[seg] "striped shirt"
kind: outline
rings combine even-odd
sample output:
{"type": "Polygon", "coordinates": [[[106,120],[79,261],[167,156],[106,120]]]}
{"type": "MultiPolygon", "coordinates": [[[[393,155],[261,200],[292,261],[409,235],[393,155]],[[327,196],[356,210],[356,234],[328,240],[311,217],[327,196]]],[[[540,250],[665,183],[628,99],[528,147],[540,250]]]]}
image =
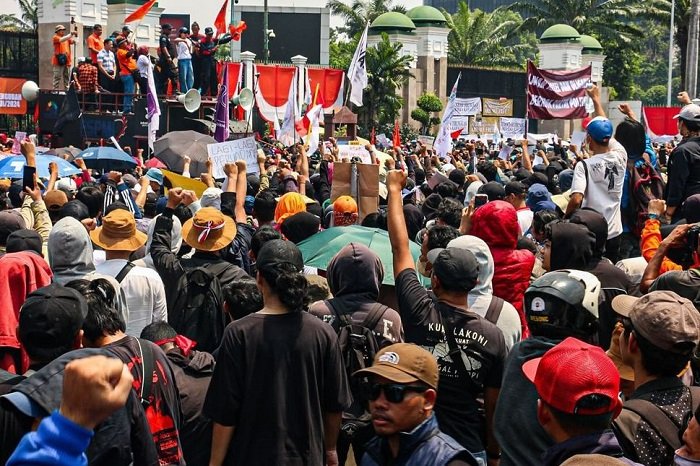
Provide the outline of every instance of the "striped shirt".
{"type": "Polygon", "coordinates": [[[97,55],[97,59],[102,65],[105,71],[112,73],[115,69],[116,65],[116,61],[114,53],[103,48],[97,55]]]}

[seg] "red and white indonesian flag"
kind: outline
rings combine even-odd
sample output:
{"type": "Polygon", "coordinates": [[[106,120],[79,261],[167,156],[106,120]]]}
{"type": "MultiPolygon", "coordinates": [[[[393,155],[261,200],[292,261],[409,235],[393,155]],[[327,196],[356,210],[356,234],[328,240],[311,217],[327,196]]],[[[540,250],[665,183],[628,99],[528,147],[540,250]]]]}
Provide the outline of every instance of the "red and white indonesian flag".
{"type": "MultiPolygon", "coordinates": [[[[442,119],[439,133],[434,142],[434,148],[440,157],[446,156],[452,150],[452,134],[450,133],[457,131],[451,127],[451,122],[455,115],[455,103],[458,85],[462,73],[460,72],[452,88],[442,119]]],[[[461,128],[459,130],[461,133],[461,128]]]]}
{"type": "Polygon", "coordinates": [[[584,118],[588,115],[586,105],[588,98],[586,94],[586,87],[591,81],[591,66],[571,71],[551,71],[538,69],[530,60],[528,64],[527,87],[527,112],[529,118],[538,119],[563,119],[584,118]]]}

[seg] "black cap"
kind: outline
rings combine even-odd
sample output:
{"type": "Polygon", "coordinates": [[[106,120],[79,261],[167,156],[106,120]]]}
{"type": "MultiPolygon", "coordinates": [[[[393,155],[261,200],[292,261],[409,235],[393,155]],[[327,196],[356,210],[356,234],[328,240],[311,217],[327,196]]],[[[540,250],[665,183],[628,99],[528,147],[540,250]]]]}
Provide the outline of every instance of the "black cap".
{"type": "Polygon", "coordinates": [[[53,283],[29,294],[20,310],[18,334],[20,339],[25,346],[32,348],[55,348],[71,343],[82,326],[88,311],[88,307],[84,298],[77,290],[53,283]]]}
{"type": "Polygon", "coordinates": [[[0,245],[5,245],[10,234],[21,229],[26,228],[25,222],[20,213],[14,210],[6,210],[0,212],[0,245]]]}
{"type": "Polygon", "coordinates": [[[213,34],[213,28],[211,27],[206,27],[205,30],[205,34],[208,35],[213,34]]]}
{"type": "Polygon", "coordinates": [[[37,231],[28,229],[21,229],[12,233],[7,237],[6,246],[6,252],[9,253],[25,251],[33,251],[43,256],[42,247],[42,238],[37,231]]]}
{"type": "Polygon", "coordinates": [[[530,177],[531,173],[527,169],[523,168],[520,168],[514,172],[514,176],[517,181],[523,181],[530,177]]]}
{"type": "Polygon", "coordinates": [[[259,270],[273,270],[283,264],[291,264],[299,272],[303,271],[304,265],[303,258],[301,253],[297,246],[293,243],[285,240],[272,240],[265,243],[256,256],[256,265],[259,270]]]}
{"type": "Polygon", "coordinates": [[[528,188],[526,185],[519,181],[514,181],[506,184],[505,187],[505,192],[506,196],[513,194],[518,195],[523,195],[527,194],[528,188]]]}
{"type": "Polygon", "coordinates": [[[471,291],[476,284],[479,272],[479,266],[477,260],[472,252],[459,248],[436,248],[429,251],[427,255],[427,259],[432,265],[433,272],[440,281],[444,288],[455,291],[459,290],[467,292],[471,291]]]}
{"type": "Polygon", "coordinates": [[[168,23],[165,23],[161,25],[161,30],[170,29],[172,29],[172,25],[168,23]]]}
{"type": "Polygon", "coordinates": [[[503,200],[506,195],[505,189],[502,184],[494,181],[491,181],[479,187],[477,194],[487,194],[489,202],[497,200],[503,200]]]}

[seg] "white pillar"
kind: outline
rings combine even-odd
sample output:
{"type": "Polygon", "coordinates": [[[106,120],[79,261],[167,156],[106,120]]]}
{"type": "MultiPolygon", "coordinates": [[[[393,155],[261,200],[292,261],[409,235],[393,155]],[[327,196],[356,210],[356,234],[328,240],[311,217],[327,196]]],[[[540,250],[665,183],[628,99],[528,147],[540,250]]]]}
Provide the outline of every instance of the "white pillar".
{"type": "MultiPolygon", "coordinates": [[[[308,58],[300,55],[295,55],[297,56],[291,57],[292,64],[297,68],[297,108],[301,109],[304,102],[304,98],[306,77],[307,69],[306,65],[308,58]]],[[[313,92],[313,89],[310,91],[313,92]]]]}
{"type": "MultiPolygon", "coordinates": [[[[256,55],[255,53],[249,51],[245,51],[240,53],[241,62],[244,67],[244,87],[248,87],[255,93],[254,70],[254,62],[256,55]]],[[[246,131],[250,131],[252,126],[252,119],[250,115],[250,111],[245,111],[245,118],[247,123],[248,121],[248,126],[246,131]]]]}

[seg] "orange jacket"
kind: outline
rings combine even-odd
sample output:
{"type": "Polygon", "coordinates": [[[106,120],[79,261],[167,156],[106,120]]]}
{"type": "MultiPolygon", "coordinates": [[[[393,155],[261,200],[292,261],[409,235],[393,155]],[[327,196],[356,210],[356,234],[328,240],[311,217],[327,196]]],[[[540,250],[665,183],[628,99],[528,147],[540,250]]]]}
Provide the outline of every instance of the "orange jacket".
{"type": "MultiPolygon", "coordinates": [[[[660,229],[660,224],[659,220],[647,219],[641,234],[640,247],[642,255],[647,262],[650,262],[657,250],[662,240],[660,229]]],[[[666,257],[665,256],[659,271],[659,275],[672,270],[682,270],[681,266],[675,263],[666,257]]]]}

